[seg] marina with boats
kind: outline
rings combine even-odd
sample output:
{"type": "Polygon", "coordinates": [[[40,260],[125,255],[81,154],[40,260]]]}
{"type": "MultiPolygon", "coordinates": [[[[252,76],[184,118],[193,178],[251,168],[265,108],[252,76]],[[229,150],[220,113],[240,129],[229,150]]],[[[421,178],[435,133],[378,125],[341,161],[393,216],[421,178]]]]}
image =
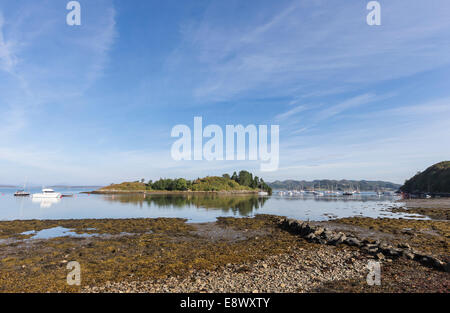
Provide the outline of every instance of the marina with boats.
{"type": "Polygon", "coordinates": [[[396,191],[364,191],[362,192],[358,190],[345,190],[347,191],[336,190],[320,189],[316,190],[312,189],[308,190],[303,189],[297,190],[293,190],[281,190],[275,191],[276,195],[284,197],[305,197],[309,196],[320,197],[355,197],[363,195],[364,196],[374,196],[379,197],[386,196],[390,197],[394,196],[399,195],[396,191]]]}

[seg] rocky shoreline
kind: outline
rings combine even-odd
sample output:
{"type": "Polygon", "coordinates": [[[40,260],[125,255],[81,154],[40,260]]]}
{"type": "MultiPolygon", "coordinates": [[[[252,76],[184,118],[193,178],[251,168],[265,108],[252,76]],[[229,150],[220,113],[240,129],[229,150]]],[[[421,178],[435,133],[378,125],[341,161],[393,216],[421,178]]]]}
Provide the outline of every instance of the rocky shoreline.
{"type": "Polygon", "coordinates": [[[435,268],[441,271],[450,272],[450,262],[444,262],[433,256],[415,250],[407,243],[400,243],[395,247],[389,243],[378,240],[370,240],[366,239],[362,240],[351,235],[340,232],[336,232],[321,226],[315,226],[303,221],[292,219],[281,219],[279,223],[281,227],[295,234],[299,235],[309,241],[315,243],[337,246],[341,244],[359,248],[366,253],[375,256],[378,260],[383,260],[387,258],[395,259],[401,257],[420,262],[421,264],[435,268]]]}

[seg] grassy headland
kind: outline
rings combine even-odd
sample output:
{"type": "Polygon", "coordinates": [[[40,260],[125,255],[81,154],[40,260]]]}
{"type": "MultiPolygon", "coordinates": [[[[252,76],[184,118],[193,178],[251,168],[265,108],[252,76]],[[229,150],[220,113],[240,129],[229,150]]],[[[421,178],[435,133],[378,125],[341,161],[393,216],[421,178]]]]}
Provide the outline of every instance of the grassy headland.
{"type": "Polygon", "coordinates": [[[409,193],[450,193],[450,161],[445,161],[438,163],[431,166],[424,171],[423,172],[419,172],[414,176],[405,182],[405,183],[400,189],[401,191],[409,193]]]}

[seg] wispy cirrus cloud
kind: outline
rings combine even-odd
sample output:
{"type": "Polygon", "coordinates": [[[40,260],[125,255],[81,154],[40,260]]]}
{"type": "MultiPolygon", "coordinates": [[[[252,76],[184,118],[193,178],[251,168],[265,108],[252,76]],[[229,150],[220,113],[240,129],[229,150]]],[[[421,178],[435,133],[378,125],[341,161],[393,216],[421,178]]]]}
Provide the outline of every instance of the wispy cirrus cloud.
{"type": "MultiPolygon", "coordinates": [[[[42,142],[41,137],[49,133],[59,134],[64,130],[56,126],[65,116],[64,108],[79,105],[84,102],[83,96],[101,77],[108,63],[110,51],[117,37],[115,10],[110,0],[100,0],[95,5],[84,2],[83,7],[90,12],[91,19],[84,19],[85,25],[78,28],[72,28],[65,24],[65,5],[60,5],[55,2],[32,2],[19,0],[14,3],[0,3],[0,10],[0,143],[0,162],[14,163],[18,166],[28,166],[23,157],[30,156],[30,161],[38,163],[46,158],[50,160],[55,158],[51,152],[55,147],[49,142],[42,142]],[[24,151],[22,147],[34,145],[33,151],[24,151]],[[40,141],[39,145],[33,144],[40,141]]],[[[60,171],[66,171],[69,167],[61,166],[60,171]]],[[[64,147],[64,141],[57,146],[64,147]]],[[[78,168],[76,164],[72,164],[74,169],[78,168]]]]}
{"type": "Polygon", "coordinates": [[[281,121],[287,119],[292,116],[304,111],[308,109],[308,107],[304,105],[299,105],[285,112],[276,115],[274,119],[277,121],[281,121]]]}
{"type": "Polygon", "coordinates": [[[323,94],[325,85],[336,92],[355,89],[375,83],[409,76],[450,63],[450,43],[447,35],[450,30],[450,23],[447,17],[450,12],[450,6],[442,1],[440,6],[431,7],[422,1],[413,1],[406,15],[402,1],[383,2],[383,26],[377,29],[365,24],[366,7],[357,1],[341,3],[330,8],[328,3],[321,1],[284,1],[266,11],[263,7],[257,16],[229,24],[217,18],[219,12],[226,15],[232,4],[228,7],[220,4],[212,4],[201,21],[183,28],[184,42],[177,49],[176,57],[178,64],[192,63],[203,74],[193,82],[194,96],[200,101],[211,102],[244,97],[251,92],[262,90],[266,94],[296,97],[306,94],[323,94]]]}
{"type": "Polygon", "coordinates": [[[13,46],[11,42],[7,42],[5,41],[4,34],[3,30],[5,21],[2,13],[0,11],[0,69],[7,72],[12,73],[15,65],[17,63],[17,59],[13,51],[13,46]]]}
{"type": "Polygon", "coordinates": [[[5,89],[0,105],[5,105],[32,108],[40,104],[44,110],[50,102],[63,98],[67,101],[71,97],[79,95],[86,91],[101,75],[108,59],[108,53],[117,35],[115,28],[115,11],[109,0],[97,2],[98,8],[89,8],[93,14],[97,11],[98,15],[84,27],[83,25],[76,29],[66,26],[64,18],[66,11],[53,3],[40,4],[18,1],[16,9],[9,8],[7,17],[0,6],[0,67],[6,75],[0,75],[5,89]]]}

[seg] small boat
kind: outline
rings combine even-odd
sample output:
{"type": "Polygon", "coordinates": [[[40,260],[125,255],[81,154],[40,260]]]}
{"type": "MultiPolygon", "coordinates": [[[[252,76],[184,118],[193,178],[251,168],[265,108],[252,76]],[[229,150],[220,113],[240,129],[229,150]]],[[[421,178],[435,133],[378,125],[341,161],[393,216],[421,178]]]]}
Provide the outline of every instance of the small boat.
{"type": "Polygon", "coordinates": [[[19,197],[22,196],[22,197],[24,196],[28,196],[31,194],[23,190],[19,190],[15,192],[14,195],[15,196],[19,197]]]}
{"type": "Polygon", "coordinates": [[[260,196],[267,196],[268,194],[268,192],[264,191],[259,191],[258,194],[260,196]]]}
{"type": "Polygon", "coordinates": [[[347,196],[351,196],[355,193],[351,192],[345,192],[341,195],[347,196]]]}
{"type": "Polygon", "coordinates": [[[24,189],[17,190],[14,194],[14,196],[20,196],[18,197],[23,196],[21,197],[25,196],[29,196],[31,194],[25,191],[26,187],[26,183],[25,181],[23,188],[24,189]]]}
{"type": "Polygon", "coordinates": [[[324,193],[320,191],[315,191],[313,192],[315,196],[324,196],[324,193]]]}
{"type": "Polygon", "coordinates": [[[37,193],[32,195],[33,198],[61,198],[61,193],[58,193],[56,192],[52,189],[42,189],[42,193],[37,193]]]}
{"type": "Polygon", "coordinates": [[[63,194],[62,193],[61,198],[68,197],[73,197],[73,194],[63,194]]]}

